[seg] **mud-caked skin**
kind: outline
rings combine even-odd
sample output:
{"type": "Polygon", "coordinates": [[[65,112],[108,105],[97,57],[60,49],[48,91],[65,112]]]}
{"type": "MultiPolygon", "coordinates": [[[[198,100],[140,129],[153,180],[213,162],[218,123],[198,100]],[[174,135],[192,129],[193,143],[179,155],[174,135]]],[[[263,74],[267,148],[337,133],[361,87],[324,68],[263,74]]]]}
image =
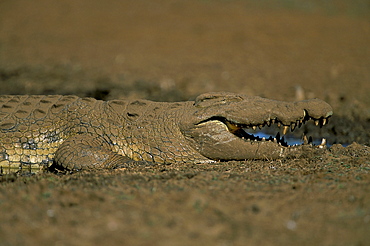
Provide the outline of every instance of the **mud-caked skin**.
{"type": "Polygon", "coordinates": [[[260,127],[277,123],[285,131],[289,128],[293,129],[310,119],[315,120],[316,124],[324,125],[328,117],[332,116],[332,108],[326,103],[318,99],[295,102],[284,102],[224,92],[202,94],[192,101],[170,103],[166,102],[154,102],[146,100],[121,100],[101,101],[90,98],[81,98],[74,96],[27,96],[0,96],[0,162],[3,172],[12,168],[23,168],[31,165],[35,167],[47,167],[53,165],[68,170],[74,170],[124,167],[131,163],[142,161],[149,163],[199,163],[223,160],[238,160],[260,158],[277,158],[287,156],[301,150],[299,146],[287,147],[278,138],[260,139],[245,133],[244,129],[260,127]]]}

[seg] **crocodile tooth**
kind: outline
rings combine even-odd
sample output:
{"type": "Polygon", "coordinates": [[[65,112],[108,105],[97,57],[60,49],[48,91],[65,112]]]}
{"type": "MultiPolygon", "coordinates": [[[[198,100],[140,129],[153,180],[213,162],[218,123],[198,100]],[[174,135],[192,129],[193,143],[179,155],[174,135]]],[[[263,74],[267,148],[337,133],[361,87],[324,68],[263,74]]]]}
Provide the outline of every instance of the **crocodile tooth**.
{"type": "Polygon", "coordinates": [[[298,126],[299,129],[302,125],[302,122],[301,122],[298,120],[297,119],[296,126],[298,126]]]}
{"type": "Polygon", "coordinates": [[[271,122],[271,124],[275,124],[275,119],[272,119],[271,122]]]}
{"type": "Polygon", "coordinates": [[[321,143],[318,147],[320,148],[324,148],[326,145],[326,139],[324,138],[322,138],[322,142],[321,143]]]}
{"type": "Polygon", "coordinates": [[[317,127],[319,124],[319,120],[315,120],[314,122],[317,127]]]}
{"type": "Polygon", "coordinates": [[[290,127],[291,127],[291,131],[293,132],[296,126],[295,122],[294,124],[293,122],[290,127]]]}
{"type": "Polygon", "coordinates": [[[284,126],[282,133],[284,136],[286,134],[289,128],[289,126],[284,126]]]}
{"type": "Polygon", "coordinates": [[[259,127],[257,128],[262,129],[263,127],[263,125],[261,124],[257,126],[259,127]]]}
{"type": "Polygon", "coordinates": [[[265,137],[262,137],[262,141],[266,141],[265,137]]]}
{"type": "Polygon", "coordinates": [[[324,138],[322,138],[322,141],[320,145],[326,145],[326,139],[324,138]]]}
{"type": "Polygon", "coordinates": [[[303,118],[307,117],[306,116],[306,110],[303,110],[303,118]]]}
{"type": "Polygon", "coordinates": [[[323,127],[325,125],[327,121],[326,118],[324,118],[323,117],[322,122],[323,127]]]}
{"type": "Polygon", "coordinates": [[[281,123],[279,122],[278,121],[277,125],[280,129],[281,126],[281,123]]]}
{"type": "Polygon", "coordinates": [[[275,138],[272,140],[276,143],[277,142],[277,138],[275,138]]]}
{"type": "Polygon", "coordinates": [[[269,128],[271,125],[271,121],[267,121],[266,124],[269,128]]]}
{"type": "Polygon", "coordinates": [[[255,130],[258,128],[256,126],[252,126],[252,129],[255,130]]]}
{"type": "Polygon", "coordinates": [[[303,138],[303,144],[308,144],[308,140],[306,135],[304,135],[303,138]]]}

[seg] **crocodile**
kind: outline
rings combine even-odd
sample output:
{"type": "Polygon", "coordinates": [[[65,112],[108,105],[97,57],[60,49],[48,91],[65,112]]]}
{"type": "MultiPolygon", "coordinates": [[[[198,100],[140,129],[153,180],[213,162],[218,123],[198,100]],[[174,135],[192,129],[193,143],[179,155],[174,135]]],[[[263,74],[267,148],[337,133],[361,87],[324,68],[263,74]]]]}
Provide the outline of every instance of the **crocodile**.
{"type": "Polygon", "coordinates": [[[158,163],[163,164],[178,163],[208,163],[220,161],[255,159],[271,159],[289,156],[300,150],[300,146],[288,146],[279,136],[266,139],[255,136],[246,132],[248,128],[255,129],[259,127],[275,125],[280,126],[284,135],[289,128],[293,130],[310,120],[321,126],[326,124],[333,111],[330,105],[319,99],[313,99],[295,102],[276,101],[260,97],[224,92],[215,92],[200,94],[194,101],[172,102],[156,102],[142,99],[134,100],[115,100],[105,101],[68,95],[0,95],[0,164],[2,172],[12,169],[25,169],[29,167],[44,169],[52,166],[71,171],[126,167],[133,163],[158,163]]]}

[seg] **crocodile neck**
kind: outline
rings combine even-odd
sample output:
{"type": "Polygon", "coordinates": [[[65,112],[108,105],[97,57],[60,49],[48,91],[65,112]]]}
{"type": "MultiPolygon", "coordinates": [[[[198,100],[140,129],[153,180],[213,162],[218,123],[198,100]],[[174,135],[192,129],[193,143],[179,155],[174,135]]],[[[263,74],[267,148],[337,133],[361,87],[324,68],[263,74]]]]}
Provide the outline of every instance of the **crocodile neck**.
{"type": "Polygon", "coordinates": [[[112,146],[113,150],[122,155],[127,156],[134,160],[140,160],[158,163],[172,163],[176,162],[187,163],[195,163],[214,162],[205,157],[191,147],[178,127],[181,122],[191,110],[191,106],[194,102],[181,102],[177,103],[155,102],[144,100],[136,100],[132,101],[126,100],[113,100],[106,102],[102,102],[101,109],[101,118],[103,126],[109,126],[109,131],[105,131],[102,135],[112,146]]]}

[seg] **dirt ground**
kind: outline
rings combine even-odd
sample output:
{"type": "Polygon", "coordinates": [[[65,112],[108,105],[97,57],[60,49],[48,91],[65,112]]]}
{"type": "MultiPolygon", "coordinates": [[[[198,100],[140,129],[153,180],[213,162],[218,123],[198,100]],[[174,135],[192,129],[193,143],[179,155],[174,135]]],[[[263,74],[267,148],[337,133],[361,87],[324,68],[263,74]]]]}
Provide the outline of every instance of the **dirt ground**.
{"type": "Polygon", "coordinates": [[[237,161],[185,166],[176,164],[134,168],[129,170],[111,170],[60,175],[45,173],[29,176],[0,176],[0,245],[277,245],[370,245],[370,147],[370,78],[370,5],[366,0],[347,1],[229,0],[150,1],[44,0],[1,0],[0,8],[0,94],[73,94],[107,100],[115,98],[144,98],[160,101],[188,100],[205,91],[228,91],[289,101],[318,97],[333,105],[334,115],[328,125],[312,134],[316,137],[325,136],[332,147],[310,151],[295,159],[237,161]]]}

